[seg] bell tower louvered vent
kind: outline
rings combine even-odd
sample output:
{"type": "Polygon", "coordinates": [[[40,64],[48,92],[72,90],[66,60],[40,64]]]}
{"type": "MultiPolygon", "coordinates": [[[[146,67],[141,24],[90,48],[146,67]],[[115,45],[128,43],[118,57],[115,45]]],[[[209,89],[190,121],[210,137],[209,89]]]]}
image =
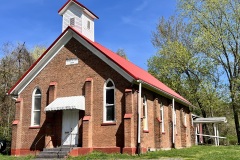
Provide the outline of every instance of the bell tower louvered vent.
{"type": "Polygon", "coordinates": [[[75,26],[75,18],[70,18],[70,26],[73,27],[75,26]]]}

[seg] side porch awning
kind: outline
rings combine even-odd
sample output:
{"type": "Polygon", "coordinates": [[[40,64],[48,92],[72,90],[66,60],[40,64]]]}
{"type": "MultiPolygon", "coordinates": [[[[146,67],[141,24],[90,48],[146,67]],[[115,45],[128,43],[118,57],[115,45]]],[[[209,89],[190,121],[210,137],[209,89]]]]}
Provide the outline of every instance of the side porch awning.
{"type": "Polygon", "coordinates": [[[65,110],[74,109],[81,110],[85,110],[85,97],[83,96],[73,96],[69,97],[61,97],[56,99],[45,108],[44,111],[48,111],[65,110]]]}
{"type": "Polygon", "coordinates": [[[207,118],[195,118],[197,119],[193,120],[193,123],[199,124],[200,123],[227,123],[227,121],[226,117],[211,117],[207,118]]]}
{"type": "Polygon", "coordinates": [[[203,143],[203,137],[215,138],[214,139],[216,147],[217,146],[219,146],[219,143],[220,139],[226,139],[226,137],[223,137],[219,136],[218,124],[219,125],[221,123],[227,123],[227,121],[226,117],[212,117],[204,118],[197,116],[193,115],[192,117],[196,119],[193,120],[193,122],[195,125],[195,142],[196,144],[201,143],[203,143]],[[204,134],[203,135],[202,124],[213,124],[213,129],[214,135],[210,135],[204,134]]]}

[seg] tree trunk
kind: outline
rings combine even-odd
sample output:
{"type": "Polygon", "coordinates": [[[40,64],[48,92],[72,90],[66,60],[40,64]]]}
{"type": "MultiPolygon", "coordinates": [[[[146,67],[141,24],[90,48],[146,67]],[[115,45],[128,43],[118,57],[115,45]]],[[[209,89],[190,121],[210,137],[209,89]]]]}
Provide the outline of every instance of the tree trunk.
{"type": "MultiPolygon", "coordinates": [[[[203,133],[209,135],[210,135],[210,131],[208,125],[204,123],[205,124],[202,124],[203,133]]],[[[207,114],[202,105],[201,102],[198,101],[198,104],[199,106],[203,117],[206,118],[207,116],[207,114]]],[[[208,143],[208,140],[210,140],[206,137],[203,138],[204,143],[208,143]]]]}
{"type": "Polygon", "coordinates": [[[233,102],[232,107],[234,116],[235,126],[237,137],[238,143],[236,144],[240,145],[240,135],[239,120],[238,113],[235,105],[234,104],[233,102]]]}

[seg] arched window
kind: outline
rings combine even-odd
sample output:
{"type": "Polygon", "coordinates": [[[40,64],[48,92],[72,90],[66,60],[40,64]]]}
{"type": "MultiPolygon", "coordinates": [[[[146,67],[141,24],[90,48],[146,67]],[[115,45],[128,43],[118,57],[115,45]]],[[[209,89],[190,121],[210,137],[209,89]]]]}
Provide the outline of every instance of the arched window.
{"type": "Polygon", "coordinates": [[[147,100],[145,96],[143,98],[143,129],[146,131],[148,131],[148,111],[147,100]]]}
{"type": "Polygon", "coordinates": [[[112,80],[108,79],[110,80],[107,80],[104,86],[104,106],[103,121],[106,122],[111,122],[115,121],[115,86],[112,80]]]}
{"type": "Polygon", "coordinates": [[[31,126],[39,126],[40,124],[41,107],[41,92],[39,88],[37,88],[33,91],[32,100],[32,106],[31,121],[31,126]]]}
{"type": "Polygon", "coordinates": [[[161,124],[162,132],[165,132],[164,123],[164,107],[162,103],[160,105],[160,110],[161,124]]]}

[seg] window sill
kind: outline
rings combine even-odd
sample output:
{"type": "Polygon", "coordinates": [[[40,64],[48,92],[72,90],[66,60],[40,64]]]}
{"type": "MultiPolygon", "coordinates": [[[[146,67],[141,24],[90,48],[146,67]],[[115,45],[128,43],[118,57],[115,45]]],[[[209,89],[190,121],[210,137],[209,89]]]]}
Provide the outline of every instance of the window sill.
{"type": "Polygon", "coordinates": [[[131,119],[132,118],[132,114],[125,114],[124,117],[124,119],[131,119]]]}
{"type": "Polygon", "coordinates": [[[156,118],[159,123],[162,123],[162,120],[158,117],[156,118]]]}
{"type": "Polygon", "coordinates": [[[165,130],[163,133],[162,131],[162,134],[166,134],[165,130]]]}
{"type": "Polygon", "coordinates": [[[101,126],[105,126],[116,125],[116,122],[105,122],[101,124],[101,126]]]}
{"type": "Polygon", "coordinates": [[[143,130],[143,133],[149,133],[149,130],[143,130]]]}
{"type": "Polygon", "coordinates": [[[42,127],[40,126],[30,126],[29,129],[40,129],[42,127]]]}
{"type": "Polygon", "coordinates": [[[92,116],[84,116],[83,119],[83,121],[89,121],[91,117],[92,116]]]}
{"type": "Polygon", "coordinates": [[[14,120],[12,123],[12,125],[17,125],[19,122],[19,120],[14,120]]]}

